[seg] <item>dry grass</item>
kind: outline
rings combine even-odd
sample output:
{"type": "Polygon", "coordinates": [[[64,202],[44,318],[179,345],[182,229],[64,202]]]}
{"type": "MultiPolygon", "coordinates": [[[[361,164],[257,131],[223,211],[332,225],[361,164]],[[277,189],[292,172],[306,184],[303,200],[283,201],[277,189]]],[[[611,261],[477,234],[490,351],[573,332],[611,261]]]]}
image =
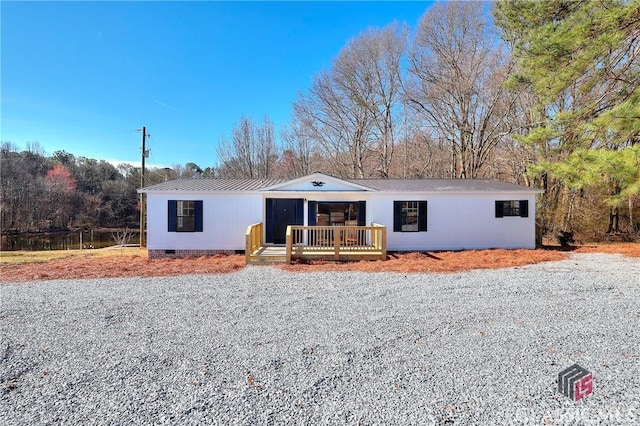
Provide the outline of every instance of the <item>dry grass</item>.
{"type": "Polygon", "coordinates": [[[584,245],[577,248],[574,252],[583,253],[601,253],[620,254],[631,257],[640,257],[640,243],[619,243],[615,244],[598,245],[596,244],[588,245],[584,245]]]}
{"type": "Polygon", "coordinates": [[[59,259],[84,259],[110,257],[121,255],[126,256],[132,256],[144,254],[146,256],[147,252],[136,247],[129,247],[122,249],[118,247],[112,247],[103,249],[67,250],[22,251],[4,251],[0,252],[0,265],[32,263],[46,262],[59,259]]]}
{"type": "MultiPolygon", "coordinates": [[[[0,267],[0,282],[19,282],[39,280],[93,278],[173,276],[187,274],[204,274],[232,272],[244,268],[245,257],[241,255],[220,255],[190,259],[174,259],[148,260],[146,250],[126,249],[122,256],[119,250],[108,249],[58,252],[2,252],[0,267]]],[[[565,248],[559,246],[533,250],[475,250],[454,252],[404,253],[390,255],[387,261],[367,261],[338,263],[318,261],[306,264],[281,265],[282,269],[294,272],[343,271],[423,273],[430,272],[453,272],[477,269],[493,269],[518,266],[565,259],[570,252],[585,253],[599,252],[604,253],[617,253],[632,257],[640,257],[640,244],[622,243],[606,245],[589,245],[565,248]]]]}
{"type": "Polygon", "coordinates": [[[0,282],[20,282],[36,280],[95,278],[126,277],[142,277],[173,276],[187,274],[204,274],[233,272],[244,267],[245,259],[242,255],[220,255],[189,259],[163,259],[149,260],[145,250],[135,249],[135,254],[128,253],[120,256],[120,250],[113,250],[111,254],[98,257],[72,256],[64,258],[53,259],[45,262],[34,262],[18,264],[0,264],[0,282]]]}

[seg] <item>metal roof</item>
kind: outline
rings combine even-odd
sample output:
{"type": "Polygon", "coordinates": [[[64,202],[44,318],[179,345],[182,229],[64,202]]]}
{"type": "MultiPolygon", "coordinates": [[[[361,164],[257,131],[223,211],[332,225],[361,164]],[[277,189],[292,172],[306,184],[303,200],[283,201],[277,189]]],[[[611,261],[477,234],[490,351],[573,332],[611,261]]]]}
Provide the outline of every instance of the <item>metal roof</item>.
{"type": "Polygon", "coordinates": [[[183,191],[250,191],[257,190],[278,184],[287,181],[282,179],[229,179],[207,178],[192,178],[188,179],[177,179],[142,188],[141,192],[183,191]]]}
{"type": "Polygon", "coordinates": [[[540,192],[540,189],[526,187],[521,185],[487,179],[372,179],[351,179],[347,181],[368,187],[378,191],[391,192],[501,192],[505,191],[512,192],[516,191],[521,192],[540,192]]]}
{"type": "MultiPolygon", "coordinates": [[[[504,182],[486,179],[342,179],[348,182],[372,189],[373,191],[392,192],[543,192],[539,189],[504,182]]],[[[177,179],[146,187],[138,191],[146,193],[150,192],[181,191],[187,192],[248,191],[257,191],[290,181],[285,179],[229,179],[207,178],[191,178],[189,179],[177,179]]]]}

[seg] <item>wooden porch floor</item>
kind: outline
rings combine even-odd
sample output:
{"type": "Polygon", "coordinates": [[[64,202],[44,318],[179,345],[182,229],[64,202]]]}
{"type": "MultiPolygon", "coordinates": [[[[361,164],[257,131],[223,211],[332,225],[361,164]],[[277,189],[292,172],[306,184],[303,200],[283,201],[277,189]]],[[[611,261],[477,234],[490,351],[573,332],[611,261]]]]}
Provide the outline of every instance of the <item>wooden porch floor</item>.
{"type": "MultiPolygon", "coordinates": [[[[291,259],[325,260],[332,261],[361,260],[378,260],[382,258],[383,252],[379,250],[375,250],[370,247],[352,247],[352,246],[341,248],[337,258],[333,247],[324,248],[300,246],[292,248],[291,259]]],[[[287,255],[286,250],[286,246],[262,246],[250,254],[248,263],[257,264],[286,263],[287,255]]]]}

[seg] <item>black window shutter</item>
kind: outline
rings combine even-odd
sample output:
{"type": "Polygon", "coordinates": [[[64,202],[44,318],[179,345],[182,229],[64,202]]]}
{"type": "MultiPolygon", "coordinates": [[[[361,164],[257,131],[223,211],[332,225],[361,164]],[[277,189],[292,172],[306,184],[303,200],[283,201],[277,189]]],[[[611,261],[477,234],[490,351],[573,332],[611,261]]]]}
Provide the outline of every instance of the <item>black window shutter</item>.
{"type": "Polygon", "coordinates": [[[528,200],[520,200],[519,203],[520,216],[523,217],[528,217],[528,200]]]}
{"type": "Polygon", "coordinates": [[[403,202],[401,201],[394,201],[394,208],[393,231],[396,232],[401,232],[402,228],[402,210],[403,202]]]}
{"type": "Polygon", "coordinates": [[[357,204],[357,225],[360,226],[366,226],[366,201],[358,201],[357,204]]]}
{"type": "Polygon", "coordinates": [[[315,226],[316,224],[316,202],[314,201],[309,201],[308,204],[308,226],[315,226]]]}
{"type": "Polygon", "coordinates": [[[427,201],[419,201],[418,204],[418,231],[427,231],[427,201]]]}
{"type": "Polygon", "coordinates": [[[503,205],[505,203],[502,201],[495,201],[495,217],[498,218],[502,218],[504,215],[504,209],[503,205]]]}
{"type": "Polygon", "coordinates": [[[194,231],[197,232],[203,232],[203,201],[201,200],[196,200],[198,201],[194,201],[194,231]]]}
{"type": "Polygon", "coordinates": [[[265,219],[266,223],[265,232],[265,241],[268,243],[274,243],[274,224],[273,203],[273,199],[268,197],[265,201],[265,219]]]}
{"type": "Polygon", "coordinates": [[[168,203],[168,232],[176,232],[177,230],[177,201],[175,200],[169,200],[168,203]]]}

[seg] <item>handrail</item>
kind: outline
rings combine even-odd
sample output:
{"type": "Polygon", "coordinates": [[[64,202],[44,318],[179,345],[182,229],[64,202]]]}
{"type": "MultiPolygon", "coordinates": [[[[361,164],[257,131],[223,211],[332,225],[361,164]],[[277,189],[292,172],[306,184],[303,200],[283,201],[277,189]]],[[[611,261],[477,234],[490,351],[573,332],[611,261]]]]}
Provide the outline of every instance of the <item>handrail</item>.
{"type": "Polygon", "coordinates": [[[245,235],[245,255],[246,263],[249,264],[250,262],[251,255],[263,245],[263,223],[256,223],[248,226],[245,235]]]}
{"type": "Polygon", "coordinates": [[[286,250],[287,262],[291,260],[294,250],[333,252],[334,260],[340,260],[340,254],[351,252],[367,253],[380,252],[382,258],[386,260],[386,227],[379,224],[373,224],[369,226],[314,226],[288,225],[286,233],[286,250]]]}
{"type": "Polygon", "coordinates": [[[286,263],[289,264],[291,263],[293,238],[292,237],[292,230],[290,224],[286,229],[286,234],[285,238],[286,244],[286,253],[285,251],[286,259],[286,263]]]}

